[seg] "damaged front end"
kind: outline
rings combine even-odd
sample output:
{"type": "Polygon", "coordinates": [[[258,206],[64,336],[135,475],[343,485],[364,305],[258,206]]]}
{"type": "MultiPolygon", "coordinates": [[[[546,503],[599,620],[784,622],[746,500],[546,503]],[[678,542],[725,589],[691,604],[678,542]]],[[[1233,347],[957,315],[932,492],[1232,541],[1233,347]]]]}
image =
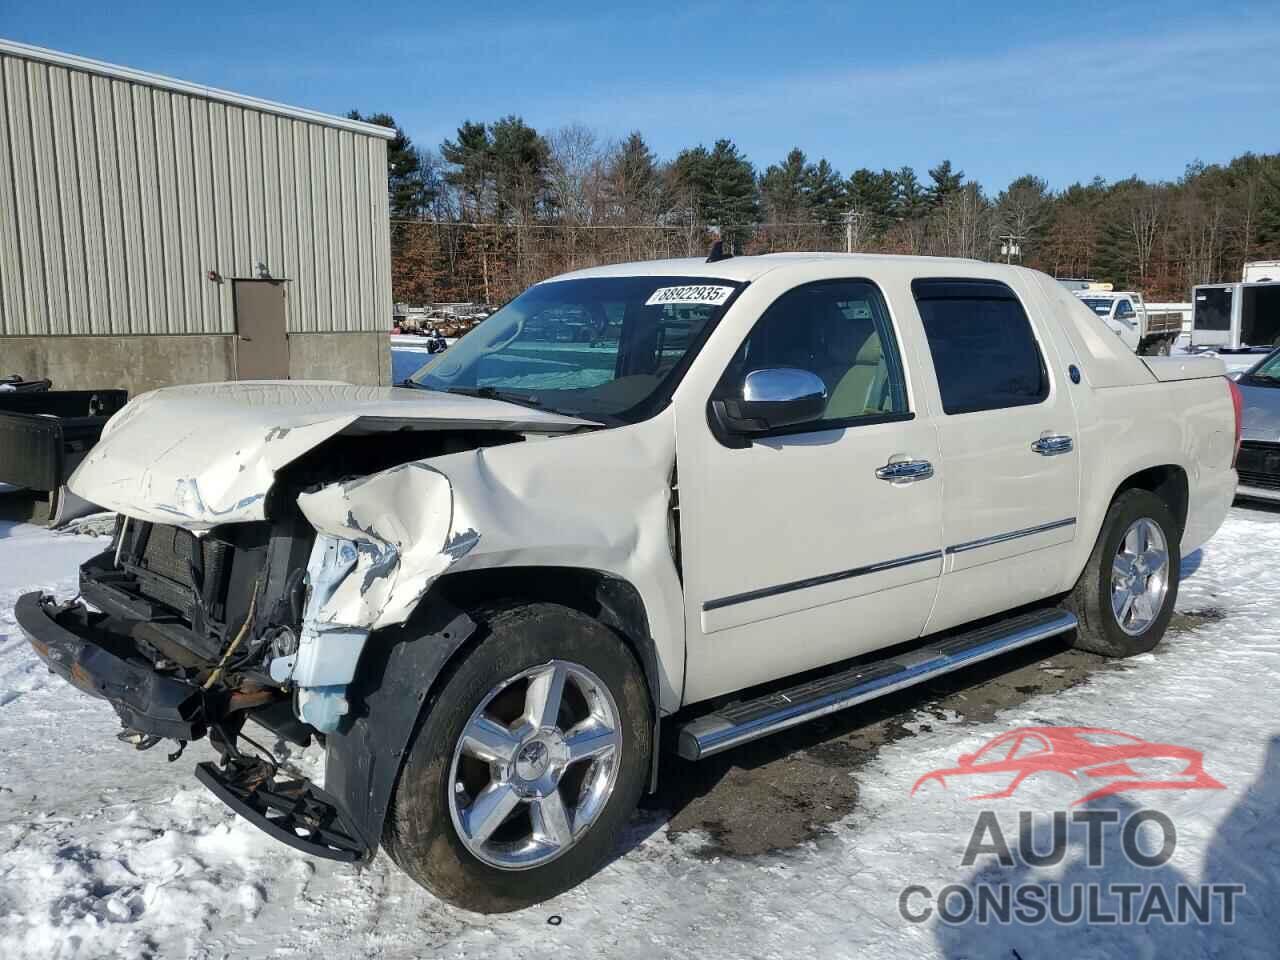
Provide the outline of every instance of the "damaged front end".
{"type": "Polygon", "coordinates": [[[484,430],[372,431],[338,434],[277,469],[261,493],[260,517],[216,524],[219,506],[203,500],[191,507],[202,515],[166,524],[167,506],[120,515],[110,548],[81,566],[79,598],[65,603],[38,592],[21,597],[15,608],[17,621],[47,665],[82,691],[110,702],[124,726],[120,738],[144,750],[164,740],[176,741],[175,760],[189,742],[207,736],[222,760],[198,765],[197,777],[236,811],[280,840],[316,855],[341,860],[365,859],[375,853],[399,758],[430,680],[470,631],[467,620],[442,601],[423,611],[419,602],[435,580],[476,545],[479,536],[456,517],[449,479],[421,461],[433,456],[523,441],[523,431],[496,424],[484,430]],[[317,735],[326,745],[328,791],[283,774],[271,753],[256,746],[244,727],[250,719],[285,740],[305,747],[317,735]],[[375,634],[377,654],[364,656],[375,634]]]}
{"type": "MultiPolygon", "coordinates": [[[[373,517],[357,503],[349,503],[350,484],[327,484],[297,499],[316,518],[314,527],[297,509],[274,521],[217,526],[199,536],[178,526],[120,519],[111,547],[82,566],[79,599],[63,603],[37,592],[20,597],[15,610],[18,622],[48,666],[84,692],[109,701],[123,723],[120,738],[141,749],[176,740],[175,760],[189,742],[208,735],[222,762],[199,764],[197,777],[237,812],[278,839],[313,854],[343,861],[366,858],[376,851],[393,760],[365,730],[386,666],[370,663],[370,677],[359,697],[360,716],[352,716],[350,693],[367,641],[376,631],[389,649],[409,635],[394,627],[410,617],[432,582],[479,540],[473,532],[450,533],[452,514],[447,480],[432,471],[434,504],[419,485],[412,520],[396,519],[398,500],[387,500],[373,517]],[[249,718],[284,739],[305,747],[317,734],[344,757],[330,772],[343,785],[338,796],[282,774],[270,753],[255,746],[243,727],[249,718]],[[340,743],[356,729],[359,746],[340,743]],[[324,508],[342,505],[340,516],[324,508]]],[[[413,644],[412,658],[442,661],[469,632],[461,623],[440,644],[413,644]]],[[[406,738],[411,724],[394,715],[379,721],[380,734],[400,725],[406,738]]],[[[421,698],[411,694],[399,698],[393,712],[403,714],[406,701],[416,709],[421,698]]],[[[372,483],[394,483],[394,471],[373,478],[372,483]]],[[[408,672],[420,681],[425,671],[418,662],[408,672]]]]}

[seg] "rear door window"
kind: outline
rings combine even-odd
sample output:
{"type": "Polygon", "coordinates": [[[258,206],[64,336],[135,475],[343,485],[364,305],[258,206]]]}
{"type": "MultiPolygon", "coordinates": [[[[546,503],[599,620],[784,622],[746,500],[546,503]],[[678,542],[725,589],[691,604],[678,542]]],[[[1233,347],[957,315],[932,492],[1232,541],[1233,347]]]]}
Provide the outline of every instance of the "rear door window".
{"type": "Polygon", "coordinates": [[[949,415],[1043,403],[1049,392],[1047,371],[1027,314],[1011,288],[997,281],[960,279],[916,279],[911,286],[922,319],[939,386],[944,412],[949,415]]]}

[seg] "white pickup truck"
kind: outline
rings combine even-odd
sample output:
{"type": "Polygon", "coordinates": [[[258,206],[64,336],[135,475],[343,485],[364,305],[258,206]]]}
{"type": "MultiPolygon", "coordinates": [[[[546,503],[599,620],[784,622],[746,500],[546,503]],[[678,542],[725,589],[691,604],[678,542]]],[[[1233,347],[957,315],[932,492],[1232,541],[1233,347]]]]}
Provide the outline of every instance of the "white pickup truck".
{"type": "Polygon", "coordinates": [[[1140,293],[1135,291],[1105,292],[1091,289],[1075,291],[1075,295],[1096,314],[1123,340],[1130,350],[1142,355],[1168,356],[1182,331],[1182,315],[1176,311],[1158,312],[1149,311],[1140,293]]]}
{"type": "Polygon", "coordinates": [[[478,911],[509,911],[580,883],[608,858],[643,792],[654,784],[660,743],[693,760],[1055,635],[1116,657],[1151,650],[1174,610],[1181,560],[1219,528],[1235,493],[1240,404],[1218,358],[1139,359],[1058,282],[1030,269],[963,260],[813,254],[648,262],[583,270],[535,285],[395,389],[316,382],[259,382],[166,388],[137,398],[115,417],[69,483],[75,492],[120,514],[112,547],[83,565],[78,599],[24,595],[15,616],[48,666],[114,707],[135,747],[209,737],[221,760],[199,763],[196,776],[238,812],[280,840],[323,857],[363,862],[382,846],[408,874],[444,899],[478,911]],[[320,736],[328,753],[323,787],[286,772],[245,734],[247,718],[299,744],[320,736]],[[536,334],[546,320],[571,315],[590,319],[590,342],[553,341],[536,334]]]}

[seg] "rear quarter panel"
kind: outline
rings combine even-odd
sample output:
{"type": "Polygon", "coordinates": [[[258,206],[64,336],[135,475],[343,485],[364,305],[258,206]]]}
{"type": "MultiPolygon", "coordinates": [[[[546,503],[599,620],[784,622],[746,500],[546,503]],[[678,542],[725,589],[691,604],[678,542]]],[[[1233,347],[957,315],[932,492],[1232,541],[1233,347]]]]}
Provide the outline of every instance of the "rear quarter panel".
{"type": "Polygon", "coordinates": [[[1236,476],[1231,464],[1234,442],[1234,415],[1225,377],[1100,388],[1079,393],[1077,407],[1080,413],[1081,487],[1077,551],[1071,582],[1061,585],[1067,590],[1085,566],[1115,492],[1129,477],[1152,467],[1174,465],[1185,471],[1188,487],[1188,511],[1180,548],[1184,556],[1203,545],[1221,525],[1235,496],[1236,476]]]}
{"type": "Polygon", "coordinates": [[[1133,354],[1086,308],[1050,277],[1037,274],[1041,294],[1057,320],[1055,334],[1065,359],[1074,357],[1083,375],[1071,393],[1077,411],[1081,477],[1075,556],[1060,590],[1070,590],[1087,562],[1115,493],[1128,478],[1149,468],[1172,465],[1183,469],[1188,483],[1187,519],[1181,545],[1184,557],[1204,544],[1221,525],[1235,495],[1236,475],[1232,465],[1234,442],[1234,413],[1226,378],[1211,374],[1218,368],[1180,369],[1177,358],[1152,361],[1166,366],[1168,376],[1198,376],[1194,379],[1158,380],[1146,362],[1133,354]]]}

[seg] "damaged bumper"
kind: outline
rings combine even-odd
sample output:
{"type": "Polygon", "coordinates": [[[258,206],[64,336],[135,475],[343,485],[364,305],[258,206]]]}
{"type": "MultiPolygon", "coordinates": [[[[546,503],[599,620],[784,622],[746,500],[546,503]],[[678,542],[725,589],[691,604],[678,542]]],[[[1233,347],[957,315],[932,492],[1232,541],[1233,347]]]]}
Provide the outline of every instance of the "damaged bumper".
{"type": "MultiPolygon", "coordinates": [[[[130,647],[129,636],[112,627],[105,615],[92,613],[80,603],[60,604],[36,591],[20,597],[14,609],[18,624],[39,656],[51,669],[78,689],[110,703],[126,728],[145,736],[190,741],[206,734],[204,692],[194,684],[162,674],[130,647]]],[[[347,812],[347,806],[307,780],[276,778],[270,768],[229,765],[223,768],[207,762],[197,765],[196,778],[236,813],[276,839],[312,855],[347,862],[368,859],[373,851],[347,812]]]]}
{"type": "Polygon", "coordinates": [[[106,616],[92,613],[80,603],[58,605],[52,598],[35,591],[20,597],[15,606],[15,618],[34,649],[51,670],[84,692],[109,701],[126,727],[150,736],[190,741],[205,734],[203,691],[192,684],[157,672],[153,664],[137,656],[127,635],[106,629],[106,616]]]}
{"type": "MultiPolygon", "coordinates": [[[[447,604],[439,602],[423,610],[412,626],[384,631],[349,693],[356,708],[343,730],[326,736],[325,790],[307,780],[282,778],[275,766],[229,751],[225,740],[214,744],[224,755],[224,764],[200,763],[195,776],[235,812],[272,837],[313,856],[342,861],[368,861],[377,850],[399,766],[419,713],[423,690],[429,689],[446,662],[474,631],[474,622],[447,604]]],[[[147,736],[191,741],[205,735],[220,711],[215,697],[194,684],[160,672],[136,648],[122,623],[77,603],[60,604],[37,591],[20,597],[15,608],[17,622],[44,663],[77,688],[110,703],[126,727],[147,736]]]]}

